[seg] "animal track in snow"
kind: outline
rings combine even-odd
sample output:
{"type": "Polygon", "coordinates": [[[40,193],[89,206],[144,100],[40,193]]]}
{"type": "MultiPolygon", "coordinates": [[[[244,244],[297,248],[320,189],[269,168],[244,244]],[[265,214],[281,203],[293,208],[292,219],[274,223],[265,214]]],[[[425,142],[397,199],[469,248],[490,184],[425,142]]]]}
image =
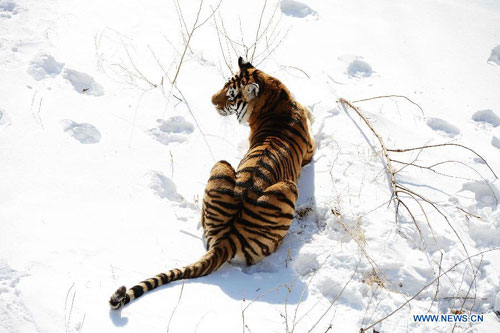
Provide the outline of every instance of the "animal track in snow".
{"type": "Polygon", "coordinates": [[[100,96],[104,94],[103,87],[95,81],[93,77],[85,73],[79,72],[78,71],[66,68],[63,73],[62,76],[70,82],[73,86],[76,91],[82,94],[97,96],[100,96]]]}
{"type": "Polygon", "coordinates": [[[152,171],[148,174],[150,177],[150,187],[156,195],[157,195],[161,198],[165,198],[169,200],[178,202],[183,201],[182,196],[177,193],[176,185],[171,179],[160,172],[156,171],[152,171]]]}
{"type": "Polygon", "coordinates": [[[187,121],[181,116],[175,116],[165,120],[158,119],[157,121],[159,124],[157,128],[154,128],[148,131],[156,140],[165,145],[173,142],[177,142],[181,143],[187,141],[187,136],[193,132],[194,128],[193,124],[187,121]]]}
{"type": "Polygon", "coordinates": [[[97,143],[101,140],[101,135],[95,126],[87,123],[78,123],[68,119],[61,121],[64,131],[70,134],[73,138],[77,140],[83,144],[92,144],[97,143]]]}
{"type": "Polygon", "coordinates": [[[473,160],[475,162],[481,164],[486,164],[485,161],[478,157],[474,157],[473,160]]]}
{"type": "Polygon", "coordinates": [[[366,61],[359,59],[355,59],[349,64],[347,68],[347,72],[350,77],[369,77],[372,75],[373,71],[371,65],[366,62],[366,61]]]}
{"type": "Polygon", "coordinates": [[[17,5],[14,1],[8,0],[0,0],[0,18],[10,18],[18,13],[18,9],[17,5]]]}
{"type": "Polygon", "coordinates": [[[283,0],[280,4],[280,8],[283,14],[290,16],[299,18],[303,18],[308,16],[311,15],[315,15],[316,13],[315,11],[305,4],[301,2],[293,0],[283,0]]]}
{"type": "Polygon", "coordinates": [[[488,60],[488,63],[493,63],[497,65],[500,65],[500,45],[497,45],[496,47],[492,49],[491,54],[488,60]]]}
{"type": "Polygon", "coordinates": [[[10,118],[4,109],[0,109],[0,130],[6,127],[11,123],[10,118]]]}
{"type": "Polygon", "coordinates": [[[426,123],[433,130],[442,132],[449,136],[455,136],[459,134],[460,134],[460,129],[455,126],[444,120],[439,118],[429,118],[426,123]]]}
{"type": "Polygon", "coordinates": [[[489,124],[493,126],[493,127],[497,127],[500,126],[500,117],[493,112],[492,110],[488,109],[484,110],[481,110],[476,112],[472,115],[472,119],[477,122],[480,122],[489,124]]]}
{"type": "Polygon", "coordinates": [[[500,138],[496,137],[497,136],[492,136],[491,144],[495,147],[499,149],[500,149],[500,138]]]}
{"type": "Polygon", "coordinates": [[[476,202],[479,208],[490,207],[494,210],[496,209],[498,204],[499,204],[500,192],[496,186],[488,181],[474,181],[462,184],[462,191],[470,191],[474,193],[476,202]]]}
{"type": "Polygon", "coordinates": [[[40,53],[33,58],[26,72],[31,75],[34,79],[38,81],[49,77],[53,78],[60,74],[64,66],[64,63],[57,62],[54,57],[48,54],[44,53],[40,53]]]}
{"type": "Polygon", "coordinates": [[[0,332],[19,332],[23,331],[28,332],[37,332],[38,330],[31,315],[21,299],[17,286],[22,275],[21,275],[10,267],[7,263],[0,259],[0,332]]]}

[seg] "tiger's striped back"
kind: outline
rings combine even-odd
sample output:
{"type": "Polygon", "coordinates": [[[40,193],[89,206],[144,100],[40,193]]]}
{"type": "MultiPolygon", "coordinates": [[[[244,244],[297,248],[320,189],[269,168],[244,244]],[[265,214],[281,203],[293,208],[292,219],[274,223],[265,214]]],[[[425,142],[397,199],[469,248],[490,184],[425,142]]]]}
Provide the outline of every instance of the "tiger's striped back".
{"type": "Polygon", "coordinates": [[[298,195],[296,183],[300,175],[301,167],[311,161],[315,148],[315,144],[310,132],[310,112],[293,99],[287,88],[278,80],[258,70],[240,58],[238,62],[240,69],[240,73],[228,81],[221,90],[212,97],[212,102],[220,114],[224,116],[236,114],[239,123],[247,123],[250,127],[250,148],[239,164],[237,171],[226,161],[218,161],[211,171],[204,195],[201,220],[208,252],[197,262],[184,268],[171,270],[141,282],[128,290],[124,287],[119,288],[110,299],[110,304],[113,309],[118,309],[146,292],[159,286],[176,280],[200,277],[211,273],[228,261],[233,260],[252,265],[274,252],[282,242],[291,224],[298,195]]]}

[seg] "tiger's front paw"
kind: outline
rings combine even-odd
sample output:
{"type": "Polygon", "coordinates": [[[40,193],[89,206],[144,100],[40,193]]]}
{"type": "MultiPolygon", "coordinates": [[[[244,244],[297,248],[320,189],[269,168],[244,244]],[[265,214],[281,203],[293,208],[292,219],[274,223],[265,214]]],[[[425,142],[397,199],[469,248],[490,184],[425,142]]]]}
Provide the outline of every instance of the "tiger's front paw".
{"type": "Polygon", "coordinates": [[[112,295],[109,301],[110,306],[113,310],[117,310],[121,308],[125,303],[126,297],[126,287],[122,286],[112,295]]]}

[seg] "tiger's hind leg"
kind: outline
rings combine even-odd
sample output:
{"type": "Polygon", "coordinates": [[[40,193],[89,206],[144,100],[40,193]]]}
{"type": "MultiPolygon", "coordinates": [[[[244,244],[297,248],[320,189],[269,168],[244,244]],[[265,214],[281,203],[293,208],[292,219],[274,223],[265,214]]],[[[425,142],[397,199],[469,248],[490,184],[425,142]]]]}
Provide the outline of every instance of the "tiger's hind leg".
{"type": "Polygon", "coordinates": [[[227,161],[219,161],[214,166],[211,171],[209,179],[206,186],[203,201],[201,223],[204,230],[204,235],[206,248],[209,249],[219,240],[228,234],[233,222],[239,207],[236,199],[234,195],[234,188],[236,181],[236,173],[233,167],[227,161]]]}
{"type": "Polygon", "coordinates": [[[312,159],[316,149],[316,146],[312,130],[313,115],[310,109],[306,108],[306,113],[307,119],[306,124],[307,122],[307,128],[308,140],[306,150],[304,155],[303,160],[301,165],[304,166],[311,162],[312,159]]]}
{"type": "Polygon", "coordinates": [[[277,244],[270,253],[274,252],[276,249],[282,242],[292,222],[295,210],[295,206],[298,196],[298,190],[296,184],[290,181],[281,181],[267,188],[266,189],[263,194],[257,201],[259,205],[259,214],[272,217],[278,227],[273,231],[278,236],[278,240],[277,244]]]}
{"type": "Polygon", "coordinates": [[[239,247],[235,257],[245,258],[248,265],[255,264],[275,251],[281,244],[288,230],[293,219],[298,192],[296,184],[290,181],[281,181],[271,186],[267,187],[254,204],[250,204],[242,211],[242,223],[236,223],[236,229],[245,241],[245,246],[239,247]]]}

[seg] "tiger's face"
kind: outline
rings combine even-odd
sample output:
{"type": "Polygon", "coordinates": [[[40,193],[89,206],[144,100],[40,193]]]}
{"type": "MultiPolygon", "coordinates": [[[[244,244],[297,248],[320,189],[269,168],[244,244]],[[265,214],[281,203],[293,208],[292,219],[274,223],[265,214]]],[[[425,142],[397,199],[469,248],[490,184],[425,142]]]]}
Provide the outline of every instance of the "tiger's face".
{"type": "Polygon", "coordinates": [[[244,62],[241,56],[238,61],[240,72],[236,75],[228,80],[220,91],[213,95],[212,102],[220,115],[225,116],[236,114],[239,123],[244,124],[248,123],[248,120],[251,112],[248,107],[249,102],[259,95],[260,86],[256,81],[256,75],[254,66],[247,62],[244,62]]]}

